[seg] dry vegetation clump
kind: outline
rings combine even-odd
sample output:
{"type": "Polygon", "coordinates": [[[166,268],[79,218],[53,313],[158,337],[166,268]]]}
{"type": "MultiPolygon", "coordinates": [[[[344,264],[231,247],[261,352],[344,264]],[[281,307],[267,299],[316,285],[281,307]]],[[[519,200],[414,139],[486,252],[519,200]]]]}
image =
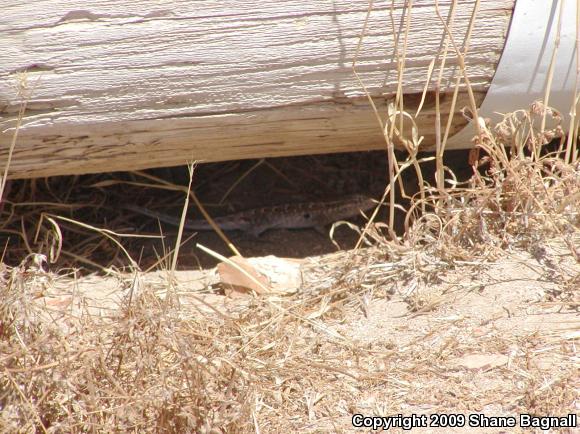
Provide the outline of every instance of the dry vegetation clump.
{"type": "Polygon", "coordinates": [[[436,248],[442,258],[467,260],[475,256],[492,255],[495,250],[518,246],[538,253],[550,239],[557,237],[566,241],[573,256],[578,260],[580,252],[570,241],[576,236],[580,227],[580,164],[578,160],[567,163],[564,158],[563,137],[559,148],[550,150],[554,137],[561,136],[559,115],[551,109],[545,110],[557,125],[550,130],[537,131],[540,115],[544,111],[542,105],[536,101],[528,111],[523,110],[505,115],[504,120],[491,131],[487,128],[476,142],[478,147],[474,153],[474,175],[465,183],[455,182],[451,175],[444,191],[429,187],[425,200],[416,200],[407,216],[407,241],[436,248]],[[432,212],[421,214],[416,210],[425,203],[432,212]]]}
{"type": "MultiPolygon", "coordinates": [[[[404,138],[403,118],[413,121],[403,108],[404,52],[397,55],[401,82],[383,128],[387,143],[391,198],[389,224],[368,224],[360,238],[370,247],[312,260],[305,269],[306,281],[302,291],[285,297],[250,297],[236,304],[215,287],[186,292],[172,275],[159,287],[147,282],[113,232],[96,227],[60,215],[61,211],[98,210],[106,201],[108,183],[95,179],[91,191],[73,179],[68,184],[31,181],[15,194],[15,202],[3,204],[3,230],[23,241],[14,256],[28,256],[17,265],[0,269],[0,432],[163,432],[235,433],[240,432],[350,432],[352,414],[385,415],[446,412],[455,413],[483,412],[493,416],[521,413],[557,416],[576,411],[580,396],[578,389],[577,323],[570,319],[572,334],[560,329],[537,331],[538,325],[527,322],[533,314],[559,324],[561,313],[578,311],[579,299],[580,162],[574,138],[551,151],[546,144],[561,135],[557,113],[541,104],[510,114],[493,130],[482,122],[478,124],[471,180],[460,183],[450,169],[442,166],[441,119],[437,112],[438,141],[435,186],[429,185],[421,170],[418,131],[404,138]],[[107,306],[79,291],[76,270],[45,271],[60,255],[98,269],[98,258],[106,258],[100,284],[109,276],[121,301],[107,306]],[[397,237],[393,229],[395,180],[407,169],[416,170],[419,192],[411,198],[403,236],[397,237]],[[517,260],[526,263],[525,285],[509,280],[510,274],[492,261],[511,249],[518,252],[517,260]],[[410,157],[401,164],[395,159],[393,142],[403,142],[410,157]],[[575,264],[557,262],[559,244],[564,242],[575,264]],[[67,298],[51,297],[59,281],[68,281],[67,298]],[[80,189],[80,204],[66,204],[71,192],[80,189]],[[42,203],[49,209],[40,219],[32,208],[42,203]],[[66,227],[75,250],[68,250],[62,234],[66,227]],[[49,204],[34,198],[40,191],[53,198],[49,204]],[[220,303],[208,303],[206,296],[219,297],[220,303]],[[530,257],[541,265],[532,268],[530,257]]],[[[462,79],[470,87],[464,61],[475,13],[462,49],[453,43],[462,79]]],[[[410,21],[401,35],[396,31],[393,18],[393,36],[405,43],[410,21]]],[[[435,58],[443,68],[449,44],[435,58]]],[[[124,184],[143,184],[132,176],[124,184]]],[[[106,216],[118,220],[118,211],[106,216]]]]}
{"type": "Polygon", "coordinates": [[[102,315],[89,314],[87,305],[62,309],[38,301],[40,295],[51,284],[41,269],[24,265],[3,272],[4,284],[1,288],[0,335],[1,372],[0,379],[0,432],[215,432],[216,427],[225,432],[236,432],[248,424],[253,389],[250,385],[253,375],[237,368],[243,354],[229,354],[230,340],[235,340],[239,333],[236,324],[218,317],[186,318],[178,307],[167,300],[162,301],[148,289],[134,294],[131,288],[120,310],[105,311],[102,315]]]}
{"type": "MultiPolygon", "coordinates": [[[[533,110],[506,116],[504,123],[478,143],[483,156],[474,160],[475,173],[467,183],[449,183],[444,191],[426,186],[414,198],[407,218],[408,230],[401,239],[389,239],[380,232],[385,225],[370,225],[361,237],[372,247],[312,260],[304,271],[307,279],[302,292],[288,297],[255,297],[228,311],[222,304],[203,310],[186,303],[188,297],[223,296],[219,289],[209,289],[189,295],[170,279],[160,288],[144,282],[142,273],[123,274],[108,270],[117,281],[120,305],[97,308],[79,292],[63,305],[49,296],[58,281],[74,277],[47,272],[45,256],[31,253],[19,266],[2,268],[0,295],[0,432],[212,432],[344,431],[354,413],[382,415],[428,411],[507,413],[522,412],[543,415],[566,415],[577,401],[574,337],[552,336],[525,329],[515,334],[498,322],[503,318],[501,302],[492,303],[490,314],[457,313],[446,309],[470,297],[481,298],[485,288],[502,283],[489,268],[505,249],[526,251],[543,266],[540,276],[547,287],[541,300],[564,311],[577,310],[579,281],[569,266],[555,262],[553,253],[559,242],[567,242],[568,254],[578,259],[580,170],[577,162],[567,162],[560,151],[545,152],[544,140],[533,134],[533,110]],[[518,146],[510,146],[510,136],[527,130],[518,146]],[[485,358],[488,368],[471,371],[477,358],[485,358]],[[380,304],[398,297],[402,304],[380,304]],[[378,320],[384,324],[373,332],[378,320]],[[427,320],[426,314],[441,314],[427,320]]],[[[532,303],[509,307],[506,322],[533,307],[532,303]]],[[[526,297],[529,291],[521,287],[518,297],[526,297]]]]}

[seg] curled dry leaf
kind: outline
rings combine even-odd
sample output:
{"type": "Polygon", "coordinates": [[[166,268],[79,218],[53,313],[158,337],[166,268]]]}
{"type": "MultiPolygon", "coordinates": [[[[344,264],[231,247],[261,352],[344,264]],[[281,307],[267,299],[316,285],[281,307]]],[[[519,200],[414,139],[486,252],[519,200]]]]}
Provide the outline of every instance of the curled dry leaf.
{"type": "Polygon", "coordinates": [[[221,282],[225,287],[226,295],[231,296],[238,296],[242,294],[247,294],[252,291],[259,295],[270,293],[271,289],[267,278],[261,274],[249,263],[247,259],[240,256],[229,257],[229,262],[223,262],[217,265],[217,269],[221,282]]]}
{"type": "Polygon", "coordinates": [[[230,257],[230,262],[222,262],[217,266],[217,270],[220,277],[220,281],[226,286],[227,295],[234,295],[232,291],[245,294],[253,290],[258,295],[269,294],[290,294],[296,292],[302,283],[302,277],[300,267],[301,261],[270,256],[258,258],[252,258],[248,259],[238,256],[230,257]]]}

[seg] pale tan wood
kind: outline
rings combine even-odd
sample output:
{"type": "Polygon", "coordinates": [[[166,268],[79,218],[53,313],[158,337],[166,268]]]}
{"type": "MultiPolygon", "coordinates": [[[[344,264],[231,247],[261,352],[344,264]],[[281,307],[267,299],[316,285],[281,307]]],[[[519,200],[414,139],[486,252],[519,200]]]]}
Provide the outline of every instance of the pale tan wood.
{"type": "MultiPolygon", "coordinates": [[[[0,25],[0,114],[4,133],[0,135],[0,165],[5,160],[19,101],[15,93],[16,72],[26,70],[28,83],[35,86],[11,165],[10,177],[30,177],[134,169],[182,164],[192,160],[215,161],[231,159],[375,149],[385,146],[379,126],[350,67],[367,12],[368,1],[354,0],[315,1],[301,0],[255,2],[247,0],[213,1],[131,1],[38,0],[33,3],[0,1],[4,15],[0,25]]],[[[371,95],[376,98],[384,118],[385,101],[395,95],[397,78],[390,10],[391,0],[375,1],[357,66],[371,95]]],[[[493,0],[482,2],[470,44],[468,63],[469,76],[479,100],[485,95],[501,53],[515,0],[493,0]]],[[[404,92],[409,95],[407,107],[415,106],[424,87],[428,65],[437,54],[443,30],[435,14],[434,1],[414,1],[406,60],[404,92]]],[[[461,1],[457,6],[453,35],[461,45],[475,1],[461,1]]],[[[429,105],[418,120],[427,145],[432,142],[433,109],[429,105]]],[[[451,92],[456,62],[454,54],[448,58],[441,91],[451,92]]],[[[403,1],[396,0],[392,21],[399,30],[403,1]]],[[[442,15],[446,17],[451,1],[440,1],[442,15]]],[[[462,117],[456,117],[455,129],[461,125],[462,117]]],[[[467,104],[463,94],[458,109],[467,104]]],[[[441,112],[448,113],[448,99],[441,112]]],[[[428,86],[433,91],[435,79],[428,86]]]]}

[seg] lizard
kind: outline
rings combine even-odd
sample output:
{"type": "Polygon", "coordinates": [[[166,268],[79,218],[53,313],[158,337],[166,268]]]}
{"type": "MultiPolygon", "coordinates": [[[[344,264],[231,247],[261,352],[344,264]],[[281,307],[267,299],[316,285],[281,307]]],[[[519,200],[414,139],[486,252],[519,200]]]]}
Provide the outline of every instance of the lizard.
{"type": "MultiPolygon", "coordinates": [[[[319,231],[325,226],[340,220],[348,219],[359,215],[360,211],[367,211],[377,204],[375,200],[362,195],[352,195],[340,200],[325,202],[316,202],[294,203],[251,209],[224,216],[213,218],[214,222],[223,230],[228,231],[237,230],[245,232],[257,237],[264,232],[270,229],[282,228],[289,229],[313,228],[319,231]]],[[[166,214],[160,213],[141,207],[133,205],[126,205],[125,208],[174,226],[180,226],[180,219],[166,214]]],[[[208,231],[213,229],[209,222],[203,218],[198,220],[185,220],[184,229],[198,231],[208,231]]]]}

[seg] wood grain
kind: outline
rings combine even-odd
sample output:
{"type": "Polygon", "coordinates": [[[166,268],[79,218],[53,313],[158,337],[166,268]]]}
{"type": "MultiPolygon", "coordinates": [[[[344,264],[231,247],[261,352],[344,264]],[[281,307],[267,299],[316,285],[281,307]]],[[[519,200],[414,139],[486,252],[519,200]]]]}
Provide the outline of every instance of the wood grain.
{"type": "MultiPolygon", "coordinates": [[[[21,101],[15,90],[21,71],[26,71],[28,86],[33,89],[11,164],[10,176],[15,178],[134,169],[182,164],[194,160],[208,161],[372,149],[384,147],[381,131],[351,67],[369,3],[361,0],[310,1],[302,0],[251,2],[247,0],[221,1],[122,1],[36,0],[33,6],[1,0],[4,19],[0,23],[0,147],[0,165],[5,163],[14,122],[21,101]]],[[[399,31],[405,1],[397,0],[392,11],[390,1],[375,1],[357,63],[362,79],[384,114],[385,104],[396,92],[397,72],[392,22],[399,31]]],[[[515,0],[494,0],[482,2],[469,48],[468,74],[480,101],[488,87],[501,53],[515,0]]],[[[437,54],[444,29],[435,15],[434,1],[415,1],[412,11],[404,78],[404,93],[411,95],[409,109],[425,86],[428,65],[437,54]]],[[[459,1],[452,33],[461,45],[475,1],[459,1]]],[[[419,121],[426,146],[432,140],[433,110],[428,106],[419,121]]],[[[450,93],[456,71],[456,56],[449,55],[441,91],[450,93]]],[[[446,17],[451,1],[440,1],[441,13],[446,17]]],[[[466,105],[464,95],[457,108],[466,105]]]]}

